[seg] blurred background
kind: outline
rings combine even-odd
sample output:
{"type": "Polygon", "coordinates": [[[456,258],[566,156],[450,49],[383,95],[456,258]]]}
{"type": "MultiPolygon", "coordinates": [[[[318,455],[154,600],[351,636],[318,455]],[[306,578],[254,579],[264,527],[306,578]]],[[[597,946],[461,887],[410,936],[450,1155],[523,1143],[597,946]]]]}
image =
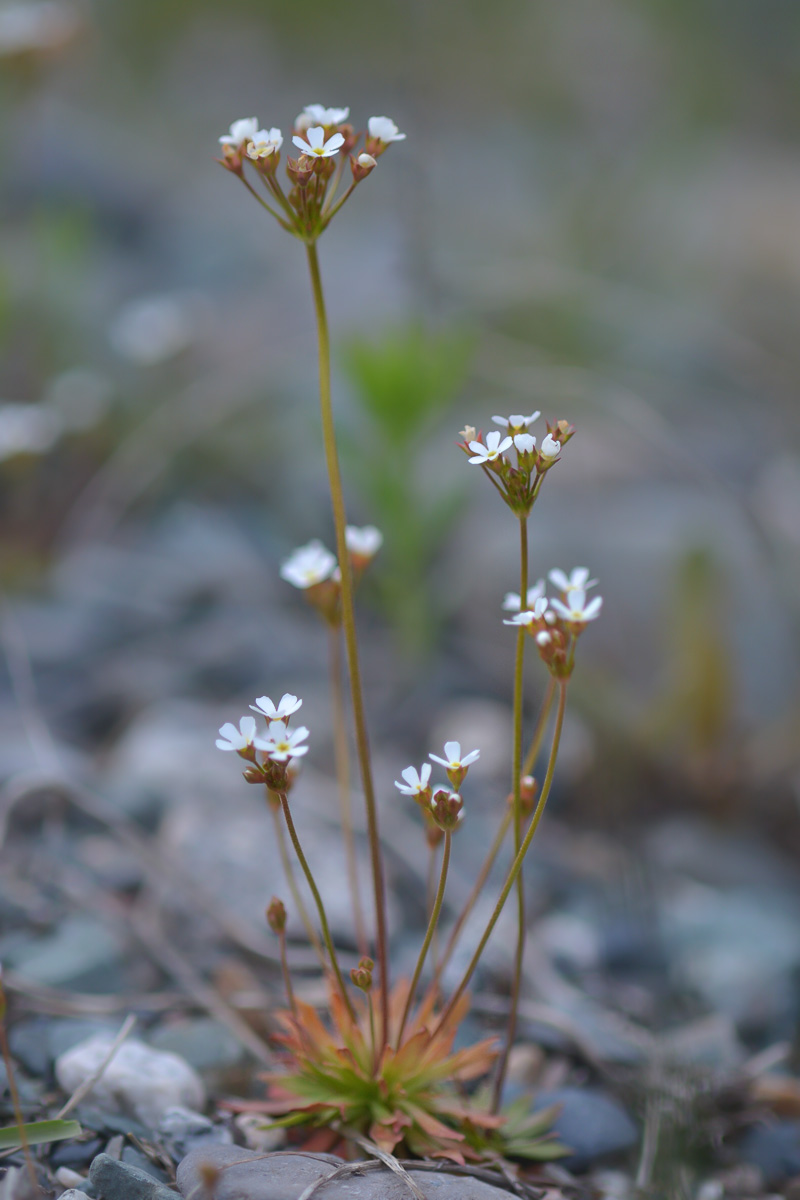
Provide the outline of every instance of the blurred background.
{"type": "MultiPolygon", "coordinates": [[[[720,1009],[754,1045],[794,1035],[800,999],[798,624],[800,620],[800,79],[796,67],[800,12],[794,0],[624,0],[294,3],[279,0],[147,0],[111,5],[32,1],[0,7],[0,552],[4,656],[0,765],[10,809],[20,778],[69,777],[162,838],[192,873],[257,920],[264,904],[263,860],[242,869],[262,813],[213,744],[217,726],[264,692],[302,694],[313,747],[299,804],[325,807],[331,795],[325,635],[299,595],[277,577],[280,560],[312,536],[333,543],[317,416],[315,335],[303,253],[215,163],[218,136],[242,115],[288,130],[304,104],[349,105],[355,126],[387,113],[407,132],[325,234],[320,253],[333,330],[335,393],[351,520],[380,525],[387,542],[361,592],[366,683],[385,821],[401,820],[391,780],[449,736],[483,749],[463,861],[476,861],[507,783],[513,635],[500,623],[502,595],[516,585],[517,528],[493,491],[454,446],[460,429],[513,411],[573,420],[579,431],[548,480],[531,521],[532,577],[581,563],[601,580],[604,615],[582,638],[558,791],[531,882],[532,906],[563,908],[549,944],[586,990],[603,967],[602,999],[655,1026],[720,1009]]],[[[11,825],[36,834],[7,883],[5,956],[43,985],[120,986],[88,952],[80,980],[41,962],[43,936],[60,937],[55,894],[29,892],[43,822],[55,846],[111,891],[131,885],[131,863],[92,825],[76,834],[57,797],[27,794],[11,825]]],[[[533,654],[527,670],[531,721],[546,679],[533,654]]],[[[82,925],[68,946],[87,947],[85,903],[73,887],[82,925]]]]}

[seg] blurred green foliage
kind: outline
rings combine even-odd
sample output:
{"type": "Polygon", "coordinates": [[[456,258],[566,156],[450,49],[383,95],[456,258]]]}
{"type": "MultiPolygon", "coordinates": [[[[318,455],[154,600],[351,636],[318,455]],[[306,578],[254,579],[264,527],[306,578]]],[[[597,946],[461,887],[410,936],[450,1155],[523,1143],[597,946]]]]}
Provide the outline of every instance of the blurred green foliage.
{"type": "Polygon", "coordinates": [[[425,465],[421,451],[425,438],[444,411],[450,407],[466,379],[471,356],[471,336],[463,331],[434,333],[416,323],[389,333],[378,344],[351,338],[339,355],[354,390],[358,416],[342,441],[348,476],[361,494],[364,511],[386,536],[376,583],[381,605],[397,629],[404,649],[418,653],[430,646],[437,624],[436,605],[428,579],[430,565],[457,516],[462,500],[461,488],[441,487],[425,465]]]}

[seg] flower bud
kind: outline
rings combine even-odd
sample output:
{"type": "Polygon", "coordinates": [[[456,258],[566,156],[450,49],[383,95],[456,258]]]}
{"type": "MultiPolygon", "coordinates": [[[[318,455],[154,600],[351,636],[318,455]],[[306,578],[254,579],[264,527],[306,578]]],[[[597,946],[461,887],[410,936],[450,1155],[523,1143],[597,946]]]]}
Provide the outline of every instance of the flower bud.
{"type": "Polygon", "coordinates": [[[266,911],[266,915],[269,926],[273,933],[278,935],[284,932],[286,925],[286,911],[283,903],[278,897],[273,897],[266,911]]]}
{"type": "Polygon", "coordinates": [[[289,179],[299,187],[302,188],[306,187],[312,174],[313,168],[313,164],[304,154],[297,159],[288,158],[286,164],[286,172],[289,179]]]}
{"type": "Polygon", "coordinates": [[[455,792],[451,792],[446,789],[437,789],[433,796],[431,803],[431,814],[438,827],[444,831],[453,831],[458,825],[462,818],[463,802],[459,794],[455,792]]]}
{"type": "Polygon", "coordinates": [[[362,991],[367,992],[371,989],[372,983],[372,975],[374,968],[374,961],[367,957],[363,957],[356,968],[351,969],[350,974],[351,981],[355,987],[362,991]]]}
{"type": "Polygon", "coordinates": [[[249,768],[243,772],[243,777],[248,784],[263,784],[265,780],[263,769],[257,765],[249,768]]]}
{"type": "Polygon", "coordinates": [[[353,178],[358,184],[370,174],[377,164],[376,160],[372,155],[362,152],[356,159],[351,156],[350,161],[353,178]]]}
{"type": "Polygon", "coordinates": [[[467,445],[472,441],[477,440],[477,431],[475,427],[468,425],[466,425],[463,430],[459,431],[459,435],[463,440],[463,442],[467,445]]]}

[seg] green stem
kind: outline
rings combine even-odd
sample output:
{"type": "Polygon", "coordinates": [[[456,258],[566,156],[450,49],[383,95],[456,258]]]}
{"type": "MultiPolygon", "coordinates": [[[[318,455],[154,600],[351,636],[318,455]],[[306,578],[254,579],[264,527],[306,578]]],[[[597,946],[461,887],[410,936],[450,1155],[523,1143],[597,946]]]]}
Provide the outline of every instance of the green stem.
{"type": "Polygon", "coordinates": [[[555,678],[551,674],[548,685],[537,722],[533,737],[521,771],[522,777],[530,775],[534,767],[540,751],[541,745],[552,705],[556,684],[555,678]]]}
{"type": "Polygon", "coordinates": [[[340,632],[338,626],[331,625],[329,629],[331,688],[334,741],[334,754],[339,796],[341,820],[346,858],[346,866],[353,913],[356,941],[360,956],[366,956],[368,947],[359,886],[356,848],[352,821],[349,754],[342,673],[340,632]]]}
{"type": "Polygon", "coordinates": [[[323,949],[309,916],[296,882],[286,843],[279,809],[270,804],[274,822],[279,851],[286,881],[299,916],[303,925],[310,943],[315,951],[324,972],[328,969],[323,949]]]}
{"type": "Polygon", "coordinates": [[[288,799],[285,793],[278,793],[287,827],[294,849],[311,891],[317,908],[324,941],[341,994],[351,1018],[355,1021],[355,1012],[348,994],[339,964],[322,900],[312,873],[301,847],[291,814],[288,799]]]}
{"type": "Polygon", "coordinates": [[[503,887],[490,919],[463,977],[442,1014],[431,1036],[435,1037],[449,1019],[455,1007],[468,986],[491,934],[499,918],[509,894],[519,874],[524,860],[543,813],[552,784],[563,724],[567,692],[567,680],[560,680],[559,703],[547,771],[537,806],[519,850],[510,869],[503,887]]]}
{"type": "Polygon", "coordinates": [[[316,246],[310,243],[306,246],[318,331],[320,400],[323,438],[330,488],[341,581],[341,608],[349,674],[356,743],[365,802],[374,891],[377,956],[381,973],[381,1041],[385,1043],[389,1026],[389,968],[387,948],[384,875],[379,836],[377,812],[365,715],[354,613],[352,572],[345,536],[346,520],[331,400],[329,332],[316,246]]]}
{"type": "Polygon", "coordinates": [[[266,211],[270,213],[287,232],[294,233],[292,226],[285,221],[263,198],[252,186],[244,176],[240,176],[245,186],[266,211]]]}
{"type": "Polygon", "coordinates": [[[402,1044],[402,1037],[413,1003],[416,990],[433,936],[437,926],[442,907],[450,858],[452,834],[448,829],[445,834],[443,855],[438,888],[425,937],[410,985],[397,1037],[396,1050],[399,1050],[402,1044]]]}
{"type": "MultiPolygon", "coordinates": [[[[504,1045],[497,1067],[493,1095],[492,1111],[496,1113],[499,1107],[511,1049],[515,1037],[525,941],[525,904],[523,870],[521,866],[516,881],[517,903],[517,937],[510,1000],[508,1023],[504,1045]]],[[[518,628],[514,675],[512,772],[514,841],[514,853],[518,855],[522,840],[522,810],[521,791],[522,757],[523,679],[525,643],[528,635],[524,625],[518,628]]],[[[520,611],[527,610],[528,572],[528,550],[527,517],[519,516],[520,549],[520,611]]]]}
{"type": "Polygon", "coordinates": [[[288,964],[286,952],[286,937],[285,930],[283,929],[278,933],[281,964],[288,1004],[294,1016],[297,1016],[296,1004],[288,964]]]}

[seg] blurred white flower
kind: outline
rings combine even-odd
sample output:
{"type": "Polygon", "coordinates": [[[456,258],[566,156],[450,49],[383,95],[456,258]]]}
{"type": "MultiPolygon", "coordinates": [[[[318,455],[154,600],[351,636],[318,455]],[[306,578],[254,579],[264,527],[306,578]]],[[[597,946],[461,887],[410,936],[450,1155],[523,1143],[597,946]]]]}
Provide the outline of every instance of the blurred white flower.
{"type": "Polygon", "coordinates": [[[602,597],[596,595],[587,605],[585,592],[580,589],[574,589],[566,593],[566,603],[554,598],[551,603],[552,607],[564,620],[574,623],[584,623],[595,619],[599,616],[603,601],[602,597]]]}
{"type": "Polygon", "coordinates": [[[323,127],[318,125],[309,127],[306,133],[306,140],[297,135],[293,135],[293,144],[309,157],[330,157],[337,153],[343,144],[345,139],[341,133],[334,133],[326,141],[323,127]]]}
{"type": "Polygon", "coordinates": [[[536,438],[528,434],[518,434],[514,436],[513,441],[515,447],[519,453],[526,454],[532,453],[536,445],[536,438]]]}
{"type": "Polygon", "coordinates": [[[355,556],[366,558],[372,558],[377,554],[383,543],[383,534],[374,526],[359,527],[348,525],[345,532],[347,548],[355,556]]]}
{"type": "Polygon", "coordinates": [[[305,726],[290,731],[282,721],[277,721],[270,724],[269,732],[267,738],[256,738],[254,743],[257,748],[267,753],[268,757],[273,761],[282,762],[305,755],[310,747],[298,744],[308,739],[309,731],[305,726]]]}
{"type": "Polygon", "coordinates": [[[277,707],[269,697],[265,696],[257,698],[255,703],[249,706],[252,710],[266,716],[270,722],[275,721],[287,722],[290,716],[299,710],[302,705],[303,701],[294,695],[287,693],[281,697],[277,707]]]}
{"type": "MultiPolygon", "coordinates": [[[[535,584],[528,588],[526,596],[526,606],[528,610],[533,609],[537,601],[544,596],[546,589],[546,585],[544,580],[540,579],[535,584]]],[[[504,610],[517,612],[521,609],[520,595],[514,592],[507,592],[504,598],[502,606],[504,610]]]]}
{"type": "Polygon", "coordinates": [[[545,615],[548,605],[548,601],[546,597],[540,596],[534,602],[533,606],[528,610],[516,613],[510,620],[504,620],[503,623],[507,625],[520,626],[530,626],[534,621],[542,619],[545,615]]]}
{"type": "Polygon", "coordinates": [[[337,565],[335,557],[319,540],[315,539],[305,545],[295,550],[281,566],[280,571],[281,577],[298,588],[304,589],[318,584],[331,577],[337,565]]]}
{"type": "Polygon", "coordinates": [[[513,414],[508,417],[496,415],[491,418],[494,422],[507,429],[516,430],[527,429],[530,425],[542,415],[539,411],[536,411],[528,416],[517,414],[513,414]]]}
{"type": "Polygon", "coordinates": [[[232,123],[228,134],[222,135],[219,139],[220,144],[238,146],[254,138],[259,130],[259,122],[257,117],[237,119],[232,123]]]}
{"type": "Polygon", "coordinates": [[[153,366],[170,359],[188,347],[197,336],[198,312],[197,298],[186,294],[179,296],[152,296],[129,302],[119,312],[109,328],[109,340],[116,351],[139,366],[153,366]]]}
{"type": "Polygon", "coordinates": [[[400,133],[397,126],[394,121],[387,117],[383,116],[375,116],[368,119],[368,130],[370,137],[385,144],[406,139],[406,133],[400,133]]]}
{"type": "Polygon", "coordinates": [[[597,580],[589,579],[590,572],[588,568],[576,567],[568,575],[560,569],[554,569],[549,572],[548,576],[551,581],[561,592],[566,593],[577,590],[585,591],[591,587],[596,586],[597,580]]]}
{"type": "Polygon", "coordinates": [[[400,773],[405,784],[395,780],[395,785],[403,795],[417,796],[427,791],[432,770],[431,763],[423,763],[419,772],[414,767],[409,766],[400,773]]]}
{"type": "Polygon", "coordinates": [[[20,454],[41,454],[51,450],[64,431],[64,421],[60,414],[49,405],[44,404],[0,403],[0,462],[20,454]]]}
{"type": "Polygon", "coordinates": [[[276,127],[268,129],[258,129],[248,141],[246,154],[249,158],[254,160],[267,157],[279,151],[283,143],[283,136],[281,130],[276,127]]]}
{"type": "Polygon", "coordinates": [[[547,458],[554,458],[561,452],[561,443],[556,440],[548,433],[542,440],[540,447],[541,454],[547,458]]]}
{"type": "Polygon", "coordinates": [[[552,642],[552,635],[549,631],[542,630],[535,635],[535,641],[540,647],[544,647],[552,642]]]}
{"type": "Polygon", "coordinates": [[[469,442],[469,449],[473,452],[473,456],[468,461],[474,464],[483,464],[496,460],[507,449],[512,445],[512,437],[503,438],[499,432],[492,430],[487,435],[485,444],[477,440],[469,442]]]}
{"type": "Polygon", "coordinates": [[[240,719],[239,728],[229,722],[224,724],[219,730],[221,737],[216,740],[216,747],[224,751],[239,751],[255,744],[256,722],[254,717],[247,715],[240,719]]]}
{"type": "Polygon", "coordinates": [[[316,104],[305,105],[302,116],[309,118],[309,124],[328,126],[343,124],[349,116],[349,107],[340,108],[328,107],[316,104]]]}
{"type": "Polygon", "coordinates": [[[432,753],[428,754],[430,759],[443,765],[450,770],[457,770],[468,766],[479,758],[481,750],[475,750],[462,757],[460,743],[456,741],[447,741],[444,746],[445,759],[432,753]]]}

